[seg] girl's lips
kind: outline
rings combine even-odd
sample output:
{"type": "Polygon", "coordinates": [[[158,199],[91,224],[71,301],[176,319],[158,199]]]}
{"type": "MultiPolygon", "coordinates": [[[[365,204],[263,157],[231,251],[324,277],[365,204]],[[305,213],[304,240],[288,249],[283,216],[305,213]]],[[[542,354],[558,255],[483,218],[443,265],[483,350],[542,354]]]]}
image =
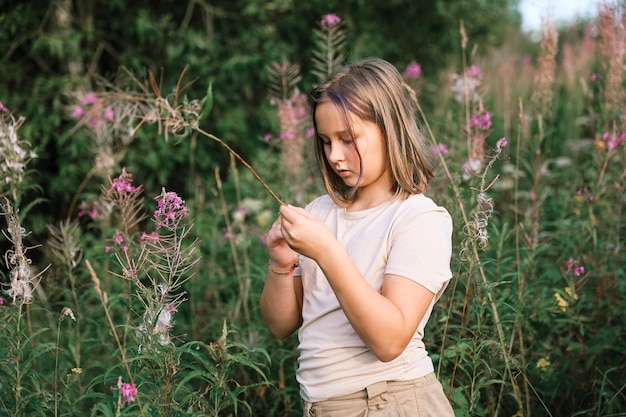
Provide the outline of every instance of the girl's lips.
{"type": "Polygon", "coordinates": [[[344,177],[349,176],[351,172],[348,170],[338,170],[337,173],[340,177],[344,177]]]}

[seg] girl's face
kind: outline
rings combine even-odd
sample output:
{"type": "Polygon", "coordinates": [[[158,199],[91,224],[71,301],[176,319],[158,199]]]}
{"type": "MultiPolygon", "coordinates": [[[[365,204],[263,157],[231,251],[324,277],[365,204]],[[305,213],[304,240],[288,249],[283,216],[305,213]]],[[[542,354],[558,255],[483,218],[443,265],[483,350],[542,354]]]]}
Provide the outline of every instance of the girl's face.
{"type": "Polygon", "coordinates": [[[363,168],[362,176],[357,194],[357,199],[364,197],[366,193],[377,192],[391,193],[392,181],[388,166],[388,161],[385,140],[379,127],[373,122],[359,118],[353,114],[349,114],[348,121],[354,135],[354,143],[349,130],[345,123],[341,113],[332,102],[322,102],[317,105],[315,113],[317,132],[322,142],[325,155],[330,165],[337,175],[339,175],[348,186],[354,187],[359,179],[361,161],[363,168]]]}

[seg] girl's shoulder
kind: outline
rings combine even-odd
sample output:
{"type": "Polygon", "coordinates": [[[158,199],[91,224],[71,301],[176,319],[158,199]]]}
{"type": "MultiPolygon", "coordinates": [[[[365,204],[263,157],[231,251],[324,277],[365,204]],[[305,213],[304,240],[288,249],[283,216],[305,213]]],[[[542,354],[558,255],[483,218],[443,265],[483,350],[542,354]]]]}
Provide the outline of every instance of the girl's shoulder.
{"type": "Polygon", "coordinates": [[[405,199],[399,201],[399,207],[406,210],[418,210],[429,211],[434,210],[443,209],[443,207],[438,206],[433,199],[423,194],[414,194],[409,196],[405,199]]]}
{"type": "Polygon", "coordinates": [[[450,221],[450,215],[446,208],[440,206],[431,198],[423,194],[414,194],[403,200],[397,202],[395,217],[399,221],[419,218],[433,220],[439,218],[446,221],[450,221]]]}

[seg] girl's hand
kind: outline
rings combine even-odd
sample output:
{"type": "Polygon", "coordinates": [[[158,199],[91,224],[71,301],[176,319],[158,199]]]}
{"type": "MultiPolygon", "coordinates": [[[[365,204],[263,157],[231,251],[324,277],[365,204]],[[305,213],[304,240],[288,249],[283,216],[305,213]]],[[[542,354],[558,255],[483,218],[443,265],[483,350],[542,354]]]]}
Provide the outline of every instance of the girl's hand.
{"type": "Polygon", "coordinates": [[[270,262],[276,269],[286,269],[293,264],[294,259],[299,255],[292,249],[288,245],[283,235],[282,224],[282,218],[278,217],[268,232],[266,239],[266,245],[269,251],[270,262]]]}
{"type": "Polygon", "coordinates": [[[314,215],[302,208],[289,205],[284,205],[279,208],[282,221],[282,233],[287,244],[294,250],[303,255],[315,260],[325,252],[329,250],[333,243],[337,243],[336,238],[324,223],[314,215]]]}

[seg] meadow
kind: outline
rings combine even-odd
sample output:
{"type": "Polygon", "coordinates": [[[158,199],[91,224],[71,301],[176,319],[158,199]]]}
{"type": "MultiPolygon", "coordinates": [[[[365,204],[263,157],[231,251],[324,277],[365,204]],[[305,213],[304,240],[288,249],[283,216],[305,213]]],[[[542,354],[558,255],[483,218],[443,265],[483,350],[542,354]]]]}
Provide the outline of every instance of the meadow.
{"type": "MultiPolygon", "coordinates": [[[[304,205],[324,190],[311,157],[312,134],[301,66],[285,61],[267,66],[267,96],[274,112],[276,131],[258,131],[253,158],[242,157],[233,142],[215,135],[205,121],[215,110],[219,86],[202,85],[203,96],[189,96],[196,77],[182,66],[175,83],[165,85],[158,75],[120,71],[115,80],[101,78],[97,87],[66,92],[69,102],[61,116],[72,126],[63,146],[87,167],[77,188],[64,190],[70,203],[64,216],[42,225],[38,209],[44,199],[55,199],[38,184],[44,174],[61,177],[68,172],[42,173],[30,168],[38,157],[37,140],[20,135],[28,121],[9,102],[0,103],[0,196],[3,264],[0,273],[0,416],[295,416],[302,412],[295,375],[297,335],[277,341],[267,331],[260,316],[259,301],[268,262],[263,238],[282,204],[304,205]],[[185,177],[160,186],[160,172],[179,165],[185,165],[185,177]],[[226,155],[226,163],[212,165],[198,157],[209,151],[226,155]]],[[[426,328],[426,342],[438,376],[458,416],[626,416],[626,327],[622,324],[626,300],[625,237],[626,132],[624,74],[626,19],[621,8],[604,4],[596,20],[558,29],[547,20],[532,48],[513,36],[499,47],[480,53],[460,23],[461,52],[455,64],[428,80],[422,75],[427,63],[412,62],[401,68],[409,91],[423,104],[417,115],[428,137],[437,172],[427,194],[449,210],[455,220],[453,278],[426,328]]],[[[343,18],[334,14],[321,16],[311,56],[312,75],[319,81],[347,59],[343,18]]]]}

